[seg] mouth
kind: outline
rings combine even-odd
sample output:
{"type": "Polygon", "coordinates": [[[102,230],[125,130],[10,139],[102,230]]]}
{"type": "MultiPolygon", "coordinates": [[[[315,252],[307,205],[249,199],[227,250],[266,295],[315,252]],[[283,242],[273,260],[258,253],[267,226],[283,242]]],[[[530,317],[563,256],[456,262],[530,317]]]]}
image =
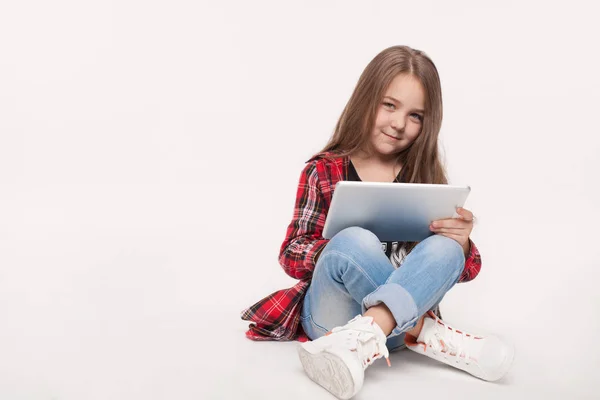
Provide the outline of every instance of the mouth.
{"type": "Polygon", "coordinates": [[[389,135],[384,132],[382,132],[384,135],[398,141],[401,140],[401,139],[394,136],[389,135]]]}

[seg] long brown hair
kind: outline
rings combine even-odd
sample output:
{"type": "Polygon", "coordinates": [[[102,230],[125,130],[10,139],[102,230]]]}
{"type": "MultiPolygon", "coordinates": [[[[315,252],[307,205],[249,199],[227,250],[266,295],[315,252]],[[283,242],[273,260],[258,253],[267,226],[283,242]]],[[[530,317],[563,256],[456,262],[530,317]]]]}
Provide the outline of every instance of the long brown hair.
{"type": "Polygon", "coordinates": [[[361,75],[353,92],[338,121],[332,137],[322,151],[316,154],[332,152],[339,156],[347,156],[367,147],[378,109],[388,87],[394,78],[400,74],[411,74],[420,81],[425,91],[425,111],[420,134],[410,146],[398,154],[398,160],[402,164],[401,181],[409,183],[428,183],[447,184],[447,178],[438,150],[438,139],[443,113],[441,87],[437,69],[429,57],[421,51],[405,46],[393,46],[382,51],[369,63],[361,75]]]}

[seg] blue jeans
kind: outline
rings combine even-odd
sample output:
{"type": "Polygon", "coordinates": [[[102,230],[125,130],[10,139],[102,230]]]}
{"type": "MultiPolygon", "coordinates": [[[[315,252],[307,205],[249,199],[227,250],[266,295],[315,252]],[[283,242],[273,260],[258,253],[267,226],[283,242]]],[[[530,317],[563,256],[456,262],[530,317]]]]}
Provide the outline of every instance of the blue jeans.
{"type": "Polygon", "coordinates": [[[455,240],[439,235],[433,235],[422,241],[410,252],[398,269],[394,268],[382,249],[380,240],[370,231],[356,227],[350,227],[340,232],[332,238],[323,250],[316,265],[311,282],[304,300],[301,315],[302,327],[311,340],[317,339],[336,326],[342,326],[357,315],[362,314],[370,307],[382,303],[388,307],[394,317],[397,324],[389,336],[386,344],[389,350],[404,346],[404,333],[414,327],[421,316],[437,305],[458,280],[464,268],[465,259],[462,247],[455,240]]]}

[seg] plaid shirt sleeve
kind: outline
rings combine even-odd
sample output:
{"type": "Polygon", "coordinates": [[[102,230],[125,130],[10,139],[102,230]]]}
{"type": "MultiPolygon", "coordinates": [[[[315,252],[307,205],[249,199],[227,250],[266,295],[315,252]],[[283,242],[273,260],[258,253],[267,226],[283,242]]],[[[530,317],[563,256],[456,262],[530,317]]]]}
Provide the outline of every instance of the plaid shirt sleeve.
{"type": "Polygon", "coordinates": [[[470,239],[470,252],[465,262],[465,267],[459,279],[459,282],[467,282],[474,279],[480,272],[482,263],[480,254],[478,249],[470,239]]]}
{"type": "Polygon", "coordinates": [[[316,258],[320,251],[324,248],[328,241],[322,237],[322,233],[327,213],[323,196],[320,189],[319,175],[317,169],[317,163],[314,161],[307,164],[300,177],[292,220],[287,229],[286,236],[280,250],[279,261],[285,272],[294,279],[307,280],[311,278],[316,262],[316,258]]]}
{"type": "Polygon", "coordinates": [[[265,340],[285,341],[297,339],[303,341],[307,339],[300,326],[300,316],[302,303],[307,289],[309,285],[309,281],[300,281],[293,288],[282,290],[275,292],[246,309],[242,311],[241,318],[252,323],[246,333],[248,339],[260,341],[265,340]]]}

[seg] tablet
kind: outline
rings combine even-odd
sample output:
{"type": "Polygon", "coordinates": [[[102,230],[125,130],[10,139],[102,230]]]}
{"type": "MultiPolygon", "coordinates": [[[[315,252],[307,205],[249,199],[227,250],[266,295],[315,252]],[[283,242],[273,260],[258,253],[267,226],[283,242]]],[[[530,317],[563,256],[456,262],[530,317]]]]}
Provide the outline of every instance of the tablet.
{"type": "Polygon", "coordinates": [[[370,230],[382,241],[420,241],[434,234],[429,229],[430,223],[435,220],[457,217],[456,208],[463,206],[471,190],[469,186],[463,186],[440,184],[393,183],[350,181],[341,181],[336,184],[330,208],[327,215],[323,233],[324,239],[330,239],[337,233],[346,228],[356,226],[370,230]]]}

